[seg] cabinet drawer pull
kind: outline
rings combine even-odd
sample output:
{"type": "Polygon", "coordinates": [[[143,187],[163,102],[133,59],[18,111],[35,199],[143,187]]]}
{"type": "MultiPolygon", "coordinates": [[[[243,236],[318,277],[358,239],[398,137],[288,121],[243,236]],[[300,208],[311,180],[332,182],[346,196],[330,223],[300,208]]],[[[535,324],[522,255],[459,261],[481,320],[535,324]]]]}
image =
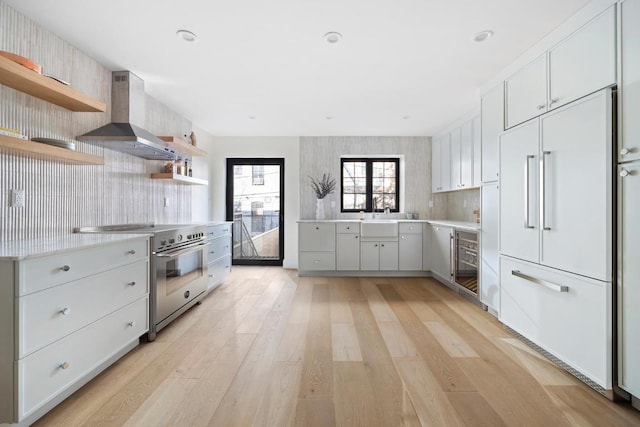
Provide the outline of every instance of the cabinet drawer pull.
{"type": "Polygon", "coordinates": [[[135,325],[135,321],[131,321],[127,323],[127,326],[130,327],[134,327],[135,325]]]}
{"type": "Polygon", "coordinates": [[[60,270],[66,272],[68,272],[70,270],[70,266],[66,265],[65,265],[61,267],[60,266],[60,270]]]}
{"type": "Polygon", "coordinates": [[[59,368],[63,370],[65,370],[69,368],[70,366],[69,362],[66,362],[65,360],[65,362],[59,365],[59,368]]]}
{"type": "Polygon", "coordinates": [[[515,276],[526,280],[539,285],[558,292],[569,292],[569,286],[560,285],[544,280],[533,277],[522,273],[518,270],[512,270],[511,274],[515,276]]]}
{"type": "Polygon", "coordinates": [[[627,148],[622,148],[620,151],[620,155],[624,156],[630,153],[630,150],[627,148]]]}
{"type": "Polygon", "coordinates": [[[631,173],[628,170],[622,169],[619,174],[622,177],[626,177],[631,173]]]}
{"type": "Polygon", "coordinates": [[[319,227],[317,226],[314,228],[317,230],[319,230],[319,227]]]}
{"type": "Polygon", "coordinates": [[[349,230],[350,230],[350,226],[347,226],[346,229],[349,230]]]}
{"type": "Polygon", "coordinates": [[[61,310],[58,312],[62,315],[66,316],[70,314],[71,310],[69,308],[65,308],[61,310]]]}
{"type": "Polygon", "coordinates": [[[550,106],[558,102],[560,100],[557,98],[551,98],[549,104],[550,106]]]}
{"type": "Polygon", "coordinates": [[[209,274],[208,276],[209,278],[213,278],[215,276],[213,274],[209,274]]]}
{"type": "Polygon", "coordinates": [[[127,251],[127,254],[131,254],[132,255],[136,254],[136,251],[132,249],[132,250],[127,251]]]}
{"type": "Polygon", "coordinates": [[[378,247],[378,244],[374,244],[374,247],[378,247]]]}
{"type": "Polygon", "coordinates": [[[215,251],[211,251],[208,253],[212,254],[215,254],[215,251]]]}
{"type": "Polygon", "coordinates": [[[537,110],[541,110],[545,108],[545,104],[541,104],[536,106],[537,110]]]}
{"type": "Polygon", "coordinates": [[[136,282],[134,281],[132,281],[126,284],[130,287],[134,287],[136,284],[136,282]]]}
{"type": "Polygon", "coordinates": [[[355,239],[358,239],[360,237],[357,235],[355,235],[355,239]]]}
{"type": "Polygon", "coordinates": [[[384,247],[384,244],[381,244],[381,247],[384,247]]]}

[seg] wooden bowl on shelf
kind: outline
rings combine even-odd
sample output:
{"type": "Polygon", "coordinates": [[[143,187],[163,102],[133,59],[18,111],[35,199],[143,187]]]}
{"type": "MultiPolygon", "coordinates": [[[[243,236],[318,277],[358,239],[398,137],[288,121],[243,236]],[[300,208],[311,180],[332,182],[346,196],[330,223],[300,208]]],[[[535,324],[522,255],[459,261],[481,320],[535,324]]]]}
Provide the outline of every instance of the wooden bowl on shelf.
{"type": "Polygon", "coordinates": [[[0,56],[6,57],[6,58],[19,64],[39,74],[43,73],[41,65],[25,57],[20,56],[9,52],[4,51],[0,51],[0,56]]]}

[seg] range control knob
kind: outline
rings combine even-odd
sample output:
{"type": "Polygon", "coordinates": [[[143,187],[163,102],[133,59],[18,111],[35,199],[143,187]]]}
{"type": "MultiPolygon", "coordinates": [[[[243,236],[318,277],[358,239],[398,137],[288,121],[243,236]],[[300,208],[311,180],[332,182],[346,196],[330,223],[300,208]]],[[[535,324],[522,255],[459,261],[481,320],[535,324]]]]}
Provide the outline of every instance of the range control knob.
{"type": "Polygon", "coordinates": [[[175,239],[171,238],[170,240],[169,238],[169,244],[171,244],[175,243],[175,239]]]}
{"type": "Polygon", "coordinates": [[[167,240],[163,240],[159,243],[163,246],[167,244],[167,240]]]}
{"type": "Polygon", "coordinates": [[[183,239],[183,235],[179,234],[178,234],[177,238],[178,242],[182,241],[183,239]]]}

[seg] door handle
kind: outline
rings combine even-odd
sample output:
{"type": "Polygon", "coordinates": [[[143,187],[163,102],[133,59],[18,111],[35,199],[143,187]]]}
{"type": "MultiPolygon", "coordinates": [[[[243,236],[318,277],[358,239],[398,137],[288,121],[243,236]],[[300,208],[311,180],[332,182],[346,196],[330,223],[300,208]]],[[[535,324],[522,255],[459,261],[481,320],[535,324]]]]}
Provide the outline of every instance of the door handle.
{"type": "Polygon", "coordinates": [[[559,285],[555,283],[540,279],[522,273],[518,270],[512,270],[511,274],[515,276],[536,284],[540,285],[549,289],[559,292],[569,292],[569,286],[559,285]]]}
{"type": "Polygon", "coordinates": [[[524,176],[524,208],[525,212],[524,219],[524,227],[527,229],[531,229],[536,228],[530,224],[530,215],[529,217],[530,209],[530,195],[529,191],[530,185],[530,160],[536,157],[533,155],[525,155],[524,176]]]}
{"type": "Polygon", "coordinates": [[[541,227],[543,231],[548,231],[552,229],[546,225],[546,190],[545,186],[546,176],[546,160],[547,156],[551,155],[551,151],[543,151],[541,159],[541,179],[540,177],[541,193],[540,201],[541,207],[541,227]]]}

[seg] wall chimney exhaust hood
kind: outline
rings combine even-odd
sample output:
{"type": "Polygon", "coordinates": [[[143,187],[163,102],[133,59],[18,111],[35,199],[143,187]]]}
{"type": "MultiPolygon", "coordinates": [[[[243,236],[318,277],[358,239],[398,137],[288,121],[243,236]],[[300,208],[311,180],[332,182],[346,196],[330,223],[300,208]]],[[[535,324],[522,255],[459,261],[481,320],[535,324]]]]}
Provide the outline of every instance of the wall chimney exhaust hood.
{"type": "Polygon", "coordinates": [[[154,160],[174,160],[175,152],[163,141],[143,128],[145,121],[146,96],[144,90],[144,81],[130,71],[117,71],[112,73],[112,122],[106,125],[78,137],[77,140],[143,158],[154,160]]]}

